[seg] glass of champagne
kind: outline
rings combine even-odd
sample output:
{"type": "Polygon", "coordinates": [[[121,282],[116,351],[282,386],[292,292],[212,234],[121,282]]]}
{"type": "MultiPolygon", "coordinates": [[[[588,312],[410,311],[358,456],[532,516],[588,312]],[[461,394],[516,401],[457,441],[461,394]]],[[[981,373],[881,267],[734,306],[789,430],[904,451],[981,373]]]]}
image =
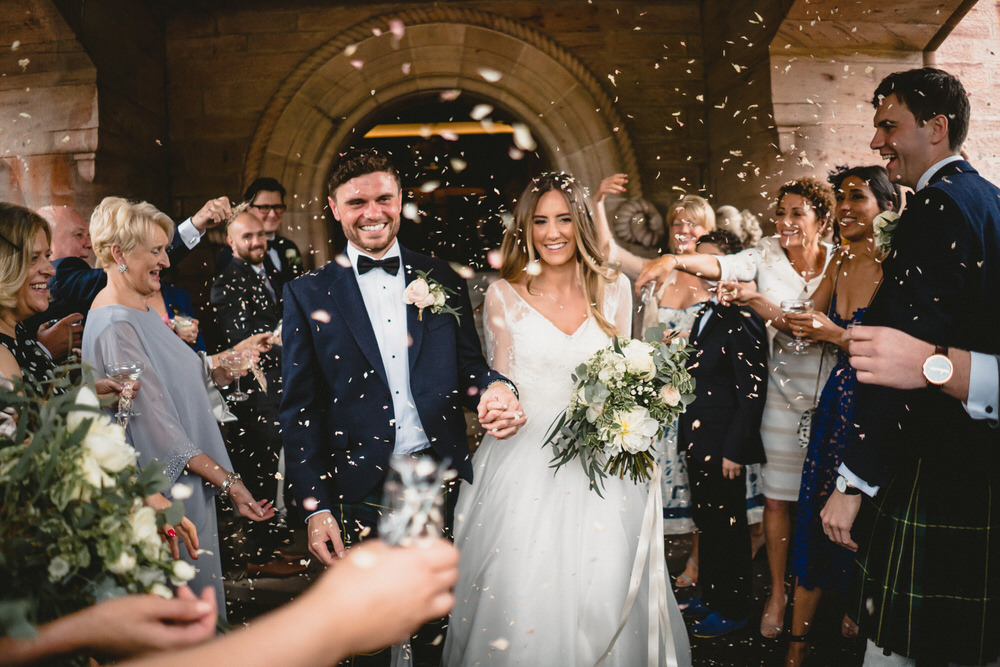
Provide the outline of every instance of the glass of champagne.
{"type": "Polygon", "coordinates": [[[383,490],[383,505],[387,510],[380,516],[378,529],[380,539],[393,546],[405,546],[422,537],[442,535],[445,527],[445,511],[444,484],[449,475],[449,461],[438,462],[428,456],[416,457],[396,454],[390,460],[390,468],[383,490]]]}
{"type": "Polygon", "coordinates": [[[126,426],[129,418],[140,414],[133,406],[134,393],[132,383],[139,378],[145,367],[143,361],[133,360],[116,360],[105,363],[105,371],[108,377],[124,384],[119,396],[118,410],[115,416],[122,427],[126,426]]]}
{"type": "MultiPolygon", "coordinates": [[[[781,301],[780,306],[783,313],[811,313],[814,309],[814,302],[810,299],[792,299],[781,301]]],[[[806,354],[806,348],[811,344],[802,337],[796,335],[794,340],[785,344],[792,349],[792,353],[797,355],[806,354]]]]}
{"type": "Polygon", "coordinates": [[[235,402],[241,402],[248,399],[249,395],[242,391],[240,385],[241,375],[245,372],[250,370],[252,366],[252,351],[248,350],[234,350],[228,352],[221,357],[221,366],[236,376],[236,391],[230,395],[230,399],[235,402]]]}

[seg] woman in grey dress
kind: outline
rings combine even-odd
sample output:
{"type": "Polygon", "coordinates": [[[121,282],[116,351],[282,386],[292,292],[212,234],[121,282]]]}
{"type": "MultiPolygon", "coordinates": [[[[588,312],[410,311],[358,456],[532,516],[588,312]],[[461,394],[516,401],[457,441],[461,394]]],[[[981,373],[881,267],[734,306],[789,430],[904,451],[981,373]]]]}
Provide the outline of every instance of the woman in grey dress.
{"type": "MultiPolygon", "coordinates": [[[[198,570],[192,585],[197,591],[209,585],[215,588],[220,615],[225,616],[225,601],[214,496],[225,494],[242,516],[255,520],[270,519],[275,511],[269,502],[258,503],[234,473],[209,401],[206,386],[209,376],[220,387],[236,377],[207,358],[203,360],[167,327],[156,312],[147,306],[147,298],[159,289],[159,272],[169,265],[166,250],[174,225],[170,218],[148,203],[133,203],[109,196],[93,211],[90,228],[95,254],[108,276],[108,285],[94,299],[83,338],[83,359],[101,374],[107,362],[140,361],[146,366],[141,376],[142,390],[135,398],[134,408],[138,415],[128,420],[126,437],[139,454],[140,466],[157,460],[164,468],[173,493],[179,483],[191,490],[184,502],[186,514],[196,526],[203,550],[197,561],[186,553],[182,555],[198,570]]],[[[270,346],[264,333],[239,344],[245,347],[270,346]]]]}

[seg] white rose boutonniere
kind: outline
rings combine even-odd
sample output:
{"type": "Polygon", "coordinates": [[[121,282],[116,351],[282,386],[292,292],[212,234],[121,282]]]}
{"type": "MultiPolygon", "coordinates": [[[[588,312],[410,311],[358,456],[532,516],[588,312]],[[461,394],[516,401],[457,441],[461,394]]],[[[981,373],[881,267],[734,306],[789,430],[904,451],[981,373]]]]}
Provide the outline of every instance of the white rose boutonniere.
{"type": "Polygon", "coordinates": [[[457,295],[455,291],[430,278],[429,273],[417,270],[418,277],[409,283],[404,292],[404,303],[418,307],[418,320],[422,320],[422,316],[424,308],[430,308],[432,313],[438,314],[443,313],[452,314],[460,324],[460,315],[458,309],[447,304],[449,295],[457,295]]]}
{"type": "Polygon", "coordinates": [[[884,253],[888,253],[891,249],[893,235],[898,225],[899,215],[892,211],[884,211],[875,217],[873,221],[874,240],[878,249],[884,253]]]}

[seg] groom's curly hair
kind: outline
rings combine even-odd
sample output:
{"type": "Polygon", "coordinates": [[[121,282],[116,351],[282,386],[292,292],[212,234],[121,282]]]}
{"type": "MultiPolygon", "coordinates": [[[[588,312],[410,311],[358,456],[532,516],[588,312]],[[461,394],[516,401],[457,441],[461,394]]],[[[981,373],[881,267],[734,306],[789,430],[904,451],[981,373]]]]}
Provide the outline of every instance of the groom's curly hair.
{"type": "Polygon", "coordinates": [[[351,149],[342,154],[331,172],[328,182],[328,193],[331,198],[335,198],[335,193],[338,187],[354,178],[375,172],[388,172],[396,182],[397,186],[401,188],[401,179],[390,155],[372,148],[364,149],[351,149]]]}

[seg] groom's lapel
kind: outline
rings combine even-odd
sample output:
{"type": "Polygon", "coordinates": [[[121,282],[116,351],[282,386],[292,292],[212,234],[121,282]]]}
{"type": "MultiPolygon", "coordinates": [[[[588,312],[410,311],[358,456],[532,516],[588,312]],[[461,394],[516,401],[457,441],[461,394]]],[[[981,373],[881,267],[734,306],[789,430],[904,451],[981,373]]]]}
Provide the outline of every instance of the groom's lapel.
{"type": "Polygon", "coordinates": [[[352,266],[347,266],[336,272],[333,278],[333,284],[329,292],[334,304],[341,313],[343,321],[371,366],[388,386],[387,375],[382,363],[381,355],[369,317],[352,266]]]}
{"type": "MultiPolygon", "coordinates": [[[[408,349],[408,358],[410,370],[412,371],[419,353],[422,342],[425,320],[418,319],[419,309],[414,305],[408,304],[406,308],[407,314],[407,328],[410,339],[408,349]]],[[[405,284],[409,285],[411,281],[419,277],[416,273],[416,270],[426,271],[427,269],[422,256],[412,252],[401,246],[400,248],[405,284]]],[[[424,312],[426,317],[430,312],[424,312]]]]}

